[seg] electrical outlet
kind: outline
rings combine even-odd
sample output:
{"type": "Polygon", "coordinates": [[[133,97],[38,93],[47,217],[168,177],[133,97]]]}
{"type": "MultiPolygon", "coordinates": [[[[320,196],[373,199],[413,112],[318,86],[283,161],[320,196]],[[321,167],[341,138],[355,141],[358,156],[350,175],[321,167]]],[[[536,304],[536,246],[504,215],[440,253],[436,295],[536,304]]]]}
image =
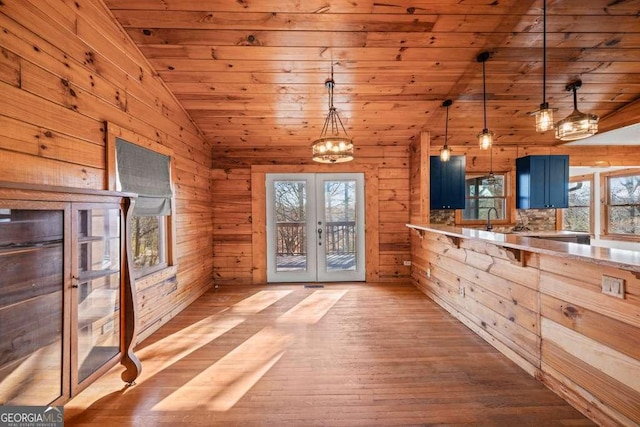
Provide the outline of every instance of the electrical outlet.
{"type": "Polygon", "coordinates": [[[411,266],[412,264],[413,263],[409,260],[405,260],[404,262],[403,260],[403,265],[406,266],[411,266]]]}
{"type": "Polygon", "coordinates": [[[102,334],[105,335],[113,331],[114,327],[114,323],[113,320],[110,320],[102,326],[102,334]]]}
{"type": "Polygon", "coordinates": [[[625,283],[624,279],[606,275],[602,275],[601,289],[603,294],[612,296],[623,299],[625,298],[625,283]]]}
{"type": "Polygon", "coordinates": [[[430,278],[431,276],[431,269],[428,267],[426,270],[426,274],[427,278],[430,278]]]}
{"type": "Polygon", "coordinates": [[[459,295],[464,297],[465,295],[465,290],[464,286],[460,286],[459,289],[459,295]]]}

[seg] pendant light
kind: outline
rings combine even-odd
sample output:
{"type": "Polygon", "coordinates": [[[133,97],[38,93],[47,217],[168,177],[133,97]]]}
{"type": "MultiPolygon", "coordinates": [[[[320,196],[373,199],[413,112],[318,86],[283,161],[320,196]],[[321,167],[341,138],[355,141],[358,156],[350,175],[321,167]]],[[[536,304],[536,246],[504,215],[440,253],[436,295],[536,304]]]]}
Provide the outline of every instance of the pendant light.
{"type": "Polygon", "coordinates": [[[447,143],[448,137],[448,126],[449,108],[452,104],[452,100],[445,100],[441,105],[446,108],[445,131],[444,144],[440,152],[440,157],[441,161],[446,162],[450,160],[451,154],[451,150],[447,143]]]}
{"type": "Polygon", "coordinates": [[[543,86],[542,90],[543,96],[543,101],[540,105],[540,109],[529,114],[535,116],[535,127],[537,132],[545,132],[554,128],[553,113],[558,110],[555,108],[550,108],[548,103],[546,100],[546,49],[546,10],[547,12],[546,4],[546,0],[544,0],[543,3],[543,86]]]}
{"type": "Polygon", "coordinates": [[[492,161],[493,157],[493,147],[489,147],[490,153],[490,171],[487,177],[486,182],[487,184],[491,186],[495,185],[496,181],[496,179],[495,175],[493,171],[492,161]]]}
{"type": "Polygon", "coordinates": [[[490,52],[483,52],[477,56],[477,62],[482,62],[483,80],[483,105],[484,127],[481,132],[477,135],[479,143],[481,149],[485,150],[490,148],[492,146],[494,133],[487,129],[487,123],[486,100],[486,82],[485,67],[485,63],[490,56],[490,52]]]}
{"type": "Polygon", "coordinates": [[[599,117],[594,114],[580,112],[577,107],[577,89],[581,87],[582,81],[578,80],[565,86],[567,91],[573,91],[573,96],[574,110],[568,117],[556,123],[556,138],[565,141],[571,141],[585,138],[597,134],[599,117]]]}
{"type": "Polygon", "coordinates": [[[320,137],[312,143],[313,160],[320,163],[340,163],[352,161],[354,158],[354,147],[352,139],[349,137],[336,109],[333,104],[334,90],[335,83],[333,79],[333,63],[331,69],[331,77],[325,81],[325,86],[328,90],[329,98],[329,111],[323,126],[320,137]]]}

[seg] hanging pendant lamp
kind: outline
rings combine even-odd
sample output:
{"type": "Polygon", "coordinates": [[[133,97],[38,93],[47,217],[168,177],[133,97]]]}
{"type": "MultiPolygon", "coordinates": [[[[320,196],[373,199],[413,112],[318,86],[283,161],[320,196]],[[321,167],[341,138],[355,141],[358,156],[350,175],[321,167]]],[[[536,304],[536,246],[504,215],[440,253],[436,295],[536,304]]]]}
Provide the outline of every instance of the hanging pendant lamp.
{"type": "Polygon", "coordinates": [[[577,90],[582,84],[581,80],[578,80],[565,86],[567,91],[573,91],[573,96],[574,110],[568,117],[556,123],[556,138],[565,141],[571,141],[585,138],[597,134],[599,117],[594,114],[580,112],[577,107],[577,90]]]}
{"type": "Polygon", "coordinates": [[[496,178],[494,173],[492,164],[493,156],[493,147],[489,147],[490,153],[490,171],[486,179],[487,184],[492,186],[496,184],[496,178]]]}
{"type": "Polygon", "coordinates": [[[445,131],[444,144],[440,152],[440,157],[441,161],[445,162],[450,160],[451,154],[451,150],[447,143],[448,137],[448,126],[449,108],[452,104],[452,100],[445,100],[441,105],[446,108],[445,131]]]}
{"type": "Polygon", "coordinates": [[[543,86],[542,90],[543,94],[543,101],[540,105],[540,109],[529,114],[535,116],[535,127],[537,132],[545,132],[554,128],[553,113],[558,110],[555,108],[550,108],[548,103],[546,100],[546,34],[546,0],[544,0],[543,3],[543,86]]]}
{"type": "Polygon", "coordinates": [[[477,56],[477,62],[482,62],[483,80],[483,105],[484,127],[481,132],[477,135],[479,143],[480,149],[484,150],[488,149],[493,145],[493,141],[494,133],[487,129],[487,123],[486,100],[486,84],[485,63],[490,57],[490,52],[483,52],[477,56]]]}
{"type": "Polygon", "coordinates": [[[320,137],[312,143],[313,160],[320,163],[329,163],[327,164],[348,162],[354,160],[354,147],[352,139],[349,137],[336,109],[333,104],[334,87],[335,83],[333,79],[333,63],[331,69],[331,77],[325,81],[325,85],[328,90],[329,98],[329,111],[323,126],[320,137]]]}

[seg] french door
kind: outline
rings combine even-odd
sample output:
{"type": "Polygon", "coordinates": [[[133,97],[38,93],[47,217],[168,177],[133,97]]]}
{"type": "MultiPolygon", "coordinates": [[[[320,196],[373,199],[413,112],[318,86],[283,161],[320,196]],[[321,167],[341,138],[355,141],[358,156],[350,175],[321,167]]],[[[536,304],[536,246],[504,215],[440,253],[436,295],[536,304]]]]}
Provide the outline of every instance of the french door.
{"type": "Polygon", "coordinates": [[[364,173],[329,174],[319,173],[315,174],[267,174],[266,180],[267,210],[267,282],[365,281],[364,220],[364,173]]]}

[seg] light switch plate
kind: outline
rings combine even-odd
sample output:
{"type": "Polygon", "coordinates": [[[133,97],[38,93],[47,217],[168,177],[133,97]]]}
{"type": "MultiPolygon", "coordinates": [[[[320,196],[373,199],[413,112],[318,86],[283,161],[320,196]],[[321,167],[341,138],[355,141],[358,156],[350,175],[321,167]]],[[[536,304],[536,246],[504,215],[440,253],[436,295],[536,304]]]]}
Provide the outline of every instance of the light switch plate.
{"type": "Polygon", "coordinates": [[[603,294],[612,296],[623,299],[625,298],[625,280],[621,278],[606,275],[602,275],[601,289],[603,294]]]}

